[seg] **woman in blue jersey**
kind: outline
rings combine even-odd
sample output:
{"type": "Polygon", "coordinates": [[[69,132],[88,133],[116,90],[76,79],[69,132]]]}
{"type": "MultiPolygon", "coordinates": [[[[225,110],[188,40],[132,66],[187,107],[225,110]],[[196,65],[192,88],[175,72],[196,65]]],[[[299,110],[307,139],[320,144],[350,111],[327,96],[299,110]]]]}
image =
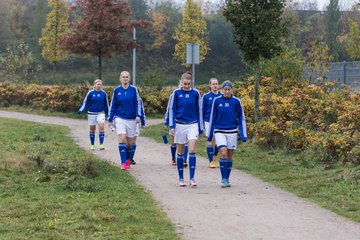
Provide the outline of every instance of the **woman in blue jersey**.
{"type": "MultiPolygon", "coordinates": [[[[209,123],[210,116],[212,107],[212,104],[215,98],[221,96],[221,94],[219,91],[219,84],[217,79],[215,78],[210,78],[209,83],[210,91],[203,96],[202,99],[202,109],[204,124],[204,128],[205,136],[208,137],[210,128],[209,123]]],[[[212,168],[216,168],[218,164],[217,157],[217,149],[216,144],[214,147],[214,139],[211,140],[213,141],[208,141],[207,144],[207,153],[209,161],[209,167],[212,168]]]]}
{"type": "Polygon", "coordinates": [[[98,79],[94,81],[93,90],[90,90],[87,94],[83,102],[78,111],[79,115],[87,108],[88,123],[90,128],[89,134],[91,145],[90,149],[95,151],[95,137],[96,125],[100,126],[99,127],[99,139],[100,145],[99,149],[104,150],[105,148],[103,144],[105,135],[104,130],[105,121],[105,117],[108,113],[109,105],[108,98],[106,92],[102,88],[102,80],[98,79]]]}
{"type": "Polygon", "coordinates": [[[130,168],[130,158],[132,153],[132,156],[134,152],[131,147],[135,142],[136,132],[136,126],[140,121],[141,114],[140,97],[137,88],[134,86],[130,85],[130,74],[126,71],[122,71],[120,77],[121,85],[114,89],[114,90],[110,106],[109,117],[109,123],[110,127],[116,126],[115,127],[117,133],[119,145],[118,146],[120,155],[121,163],[121,169],[124,170],[130,168]]]}
{"type": "Polygon", "coordinates": [[[183,157],[185,144],[188,143],[189,149],[189,158],[190,180],[190,186],[195,187],[197,186],[194,176],[195,176],[196,160],[196,144],[199,134],[201,134],[203,130],[202,121],[202,116],[200,104],[200,93],[195,89],[191,88],[192,82],[192,75],[186,71],[181,77],[182,87],[177,89],[173,93],[173,97],[171,100],[169,110],[169,126],[173,135],[174,133],[174,141],[177,145],[178,154],[177,155],[177,166],[179,177],[179,185],[182,187],[186,186],[184,181],[183,170],[184,166],[183,157]]]}
{"type": "Polygon", "coordinates": [[[247,133],[245,115],[240,100],[233,96],[232,85],[230,81],[225,81],[222,85],[222,96],[217,98],[214,100],[210,117],[210,130],[208,138],[208,141],[211,141],[214,135],[217,146],[219,148],[220,158],[219,164],[222,178],[221,187],[230,187],[231,185],[229,180],[233,161],[232,162],[233,151],[237,148],[238,130],[240,133],[240,137],[243,142],[247,142],[247,133]]]}
{"type": "MultiPolygon", "coordinates": [[[[173,166],[177,165],[176,160],[176,153],[177,147],[175,142],[174,141],[174,136],[171,132],[171,129],[169,132],[170,137],[171,135],[171,140],[170,147],[172,159],[171,162],[173,166]]],[[[164,129],[166,130],[169,126],[169,112],[170,104],[172,101],[173,95],[172,93],[169,97],[169,98],[166,111],[164,118],[164,129]]],[[[188,148],[188,144],[185,144],[184,149],[183,159],[184,161],[184,167],[186,167],[188,166],[187,162],[188,148]]],[[[182,86],[181,80],[180,79],[178,87],[181,88],[182,86]]]]}

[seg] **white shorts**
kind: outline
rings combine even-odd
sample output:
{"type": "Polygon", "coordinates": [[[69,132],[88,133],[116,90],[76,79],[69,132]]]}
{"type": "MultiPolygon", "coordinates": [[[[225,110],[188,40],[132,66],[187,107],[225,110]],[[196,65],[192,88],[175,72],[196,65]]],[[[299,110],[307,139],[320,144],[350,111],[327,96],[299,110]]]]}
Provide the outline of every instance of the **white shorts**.
{"type": "Polygon", "coordinates": [[[210,123],[205,121],[204,124],[204,131],[206,138],[209,136],[210,130],[210,123]]]}
{"type": "Polygon", "coordinates": [[[100,123],[105,123],[105,113],[99,113],[101,114],[92,115],[94,114],[89,114],[87,115],[88,121],[89,126],[92,126],[96,125],[100,123]]]}
{"type": "Polygon", "coordinates": [[[236,133],[215,133],[214,138],[215,136],[215,141],[218,148],[225,147],[228,149],[233,150],[235,150],[237,147],[237,138],[238,134],[236,133]]]}
{"type": "Polygon", "coordinates": [[[114,120],[115,124],[115,128],[118,135],[120,134],[124,134],[128,137],[135,137],[136,135],[136,123],[135,119],[133,120],[128,120],[119,118],[115,118],[114,120]]]}
{"type": "Polygon", "coordinates": [[[188,124],[179,124],[177,123],[175,128],[175,132],[174,143],[181,144],[185,144],[190,140],[197,140],[198,138],[199,132],[198,127],[198,123],[188,124]]]}

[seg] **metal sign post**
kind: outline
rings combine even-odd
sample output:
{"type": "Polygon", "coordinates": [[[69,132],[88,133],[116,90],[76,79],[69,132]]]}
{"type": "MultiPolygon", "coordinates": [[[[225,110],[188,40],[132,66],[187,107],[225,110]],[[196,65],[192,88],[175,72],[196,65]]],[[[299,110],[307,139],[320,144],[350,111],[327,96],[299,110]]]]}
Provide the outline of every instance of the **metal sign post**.
{"type": "Polygon", "coordinates": [[[187,43],[186,50],[186,64],[192,64],[192,76],[193,86],[195,86],[195,64],[200,64],[200,48],[199,44],[189,43],[187,43]]]}
{"type": "MultiPolygon", "coordinates": [[[[134,46],[133,51],[133,73],[132,71],[133,79],[133,85],[136,86],[136,49],[134,46]]],[[[136,29],[137,28],[133,27],[133,40],[136,41],[136,29]]]]}

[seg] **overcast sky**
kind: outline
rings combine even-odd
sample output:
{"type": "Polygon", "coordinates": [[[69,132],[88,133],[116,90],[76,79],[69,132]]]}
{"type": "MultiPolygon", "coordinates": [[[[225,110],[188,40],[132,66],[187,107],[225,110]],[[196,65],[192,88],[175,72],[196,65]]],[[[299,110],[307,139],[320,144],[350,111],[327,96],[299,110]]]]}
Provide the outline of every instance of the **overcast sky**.
{"type": "MultiPolygon", "coordinates": [[[[327,5],[329,4],[330,0],[292,0],[294,1],[301,2],[305,1],[306,2],[311,2],[315,1],[317,2],[318,10],[325,10],[327,5]]],[[[351,8],[351,6],[360,0],[339,0],[340,9],[343,10],[347,10],[351,8]]],[[[220,1],[222,2],[225,0],[210,0],[214,3],[219,3],[220,1]]],[[[184,0],[176,0],[179,4],[184,3],[184,0]]],[[[205,2],[205,0],[202,1],[205,2]]]]}
{"type": "MultiPolygon", "coordinates": [[[[350,9],[352,5],[356,3],[356,2],[360,0],[339,0],[339,4],[341,9],[350,9]]],[[[328,4],[329,4],[330,0],[317,0],[318,4],[319,11],[320,10],[324,10],[328,4]]]]}

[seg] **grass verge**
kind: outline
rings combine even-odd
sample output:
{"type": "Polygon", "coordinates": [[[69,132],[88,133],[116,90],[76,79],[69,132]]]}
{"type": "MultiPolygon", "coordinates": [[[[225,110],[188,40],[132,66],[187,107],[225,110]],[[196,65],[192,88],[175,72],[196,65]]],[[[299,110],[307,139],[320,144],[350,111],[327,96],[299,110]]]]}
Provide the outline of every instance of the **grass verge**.
{"type": "MultiPolygon", "coordinates": [[[[270,150],[265,150],[254,144],[248,143],[241,143],[235,152],[234,157],[234,167],[247,172],[279,187],[316,203],[321,206],[350,219],[360,223],[360,166],[346,165],[340,163],[328,169],[326,165],[312,161],[304,157],[300,154],[289,153],[280,149],[270,150]]],[[[151,127],[147,127],[141,135],[145,137],[150,137],[154,139],[158,142],[162,142],[163,125],[158,125],[151,127]]],[[[206,158],[206,140],[203,136],[198,140],[197,153],[206,158]]]]}
{"type": "Polygon", "coordinates": [[[0,150],[0,239],[179,239],[175,232],[174,227],[147,192],[135,182],[128,172],[120,172],[119,169],[76,146],[69,136],[69,129],[62,127],[0,118],[0,137],[1,141],[0,150]]]}

